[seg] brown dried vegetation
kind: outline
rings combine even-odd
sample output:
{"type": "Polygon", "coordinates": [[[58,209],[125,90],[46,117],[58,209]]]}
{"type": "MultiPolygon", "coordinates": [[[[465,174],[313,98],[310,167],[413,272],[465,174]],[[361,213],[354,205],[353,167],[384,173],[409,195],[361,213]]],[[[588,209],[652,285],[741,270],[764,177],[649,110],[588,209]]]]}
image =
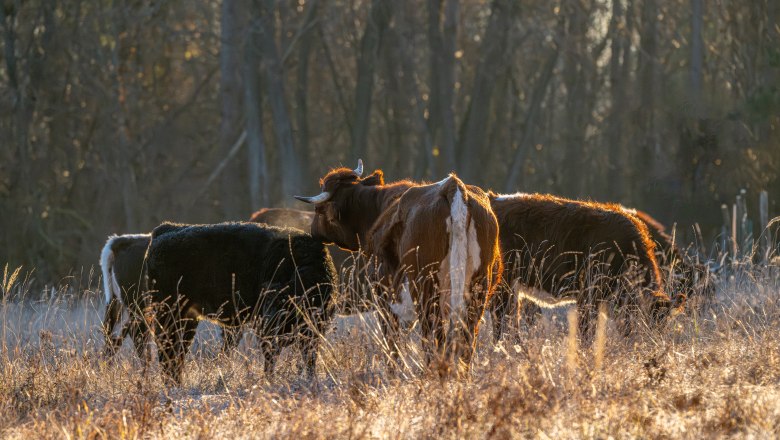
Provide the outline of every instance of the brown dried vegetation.
{"type": "Polygon", "coordinates": [[[167,389],[160,382],[157,364],[144,373],[129,343],[109,362],[100,356],[103,340],[98,326],[102,311],[96,281],[80,287],[58,285],[48,300],[23,300],[30,286],[22,279],[8,290],[0,310],[3,338],[0,354],[0,438],[226,438],[376,438],[499,438],[526,437],[583,438],[757,436],[780,436],[780,310],[776,298],[780,284],[777,277],[757,266],[739,270],[720,282],[714,302],[683,315],[659,330],[648,329],[622,338],[611,320],[607,322],[603,347],[570,344],[565,312],[547,314],[532,327],[511,331],[494,347],[487,331],[481,335],[470,380],[443,379],[423,368],[416,327],[401,338],[402,364],[391,372],[379,328],[372,316],[341,318],[325,336],[316,380],[310,382],[298,373],[298,354],[289,348],[281,356],[276,377],[266,377],[255,339],[249,335],[230,356],[217,355],[220,345],[213,328],[203,325],[187,363],[183,387],[167,389]],[[600,352],[602,368],[596,369],[596,351],[600,352]]]}

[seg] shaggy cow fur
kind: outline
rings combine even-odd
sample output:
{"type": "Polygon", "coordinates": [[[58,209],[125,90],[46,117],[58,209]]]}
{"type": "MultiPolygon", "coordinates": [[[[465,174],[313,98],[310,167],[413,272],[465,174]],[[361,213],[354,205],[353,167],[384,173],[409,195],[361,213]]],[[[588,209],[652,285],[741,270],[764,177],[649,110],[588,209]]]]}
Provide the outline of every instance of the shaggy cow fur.
{"type": "Polygon", "coordinates": [[[555,297],[573,297],[580,310],[580,329],[584,332],[595,315],[597,302],[608,301],[616,309],[633,312],[645,305],[655,315],[659,315],[670,306],[669,298],[661,289],[661,278],[654,252],[654,245],[649,237],[647,227],[635,217],[628,214],[618,205],[571,200],[544,194],[497,195],[490,193],[491,205],[499,221],[501,246],[504,253],[505,283],[496,296],[493,306],[494,337],[497,341],[502,332],[503,318],[516,293],[543,306],[549,305],[534,294],[534,290],[541,290],[555,297]],[[509,280],[516,281],[515,286],[509,285],[509,280]]]}
{"type": "Polygon", "coordinates": [[[155,304],[158,325],[156,333],[160,361],[165,376],[175,383],[180,383],[184,358],[194,337],[198,319],[206,318],[226,327],[236,327],[252,322],[260,340],[265,359],[265,371],[271,374],[275,360],[281,348],[294,342],[301,344],[303,357],[309,376],[314,374],[319,336],[332,316],[331,291],[336,282],[335,268],[327,250],[322,242],[299,230],[285,229],[250,223],[226,223],[214,225],[182,225],[165,223],[154,229],[147,257],[147,265],[152,297],[155,304]]]}

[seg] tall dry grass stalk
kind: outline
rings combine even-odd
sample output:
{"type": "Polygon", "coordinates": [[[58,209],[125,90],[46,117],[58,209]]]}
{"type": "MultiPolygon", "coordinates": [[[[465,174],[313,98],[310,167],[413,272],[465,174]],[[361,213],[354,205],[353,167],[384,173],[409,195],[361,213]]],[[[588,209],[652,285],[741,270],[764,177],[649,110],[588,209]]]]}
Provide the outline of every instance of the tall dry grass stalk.
{"type": "Polygon", "coordinates": [[[578,323],[578,312],[576,307],[572,307],[567,312],[568,335],[566,342],[566,365],[568,372],[572,377],[575,373],[577,368],[578,358],[578,332],[579,328],[578,323]]]}
{"type": "Polygon", "coordinates": [[[607,303],[601,302],[598,309],[598,318],[593,349],[594,353],[594,366],[597,373],[601,372],[604,362],[604,356],[606,344],[607,314],[607,303]]]}

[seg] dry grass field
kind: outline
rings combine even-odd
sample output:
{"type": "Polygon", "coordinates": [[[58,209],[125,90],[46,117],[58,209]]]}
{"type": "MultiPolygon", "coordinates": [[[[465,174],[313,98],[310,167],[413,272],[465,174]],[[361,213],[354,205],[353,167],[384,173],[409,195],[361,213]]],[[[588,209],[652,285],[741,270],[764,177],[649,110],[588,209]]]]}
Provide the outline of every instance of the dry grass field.
{"type": "Polygon", "coordinates": [[[579,344],[569,336],[566,311],[548,313],[533,327],[509,332],[498,346],[492,345],[489,324],[484,322],[470,380],[441,379],[422,368],[414,329],[404,338],[403,367],[389,372],[381,338],[370,314],[338,319],[322,345],[316,379],[311,381],[298,374],[298,352],[289,348],[282,354],[275,377],[264,376],[261,357],[250,334],[229,356],[220,355],[214,327],[202,322],[195,346],[188,358],[183,387],[166,390],[162,385],[156,361],[145,373],[128,342],[112,361],[102,357],[103,338],[99,326],[104,308],[97,278],[87,275],[69,278],[39,295],[21,275],[10,287],[7,273],[0,313],[0,438],[353,438],[648,438],[777,437],[780,433],[780,291],[777,268],[747,266],[723,275],[714,300],[672,320],[664,329],[638,331],[628,338],[618,335],[609,322],[594,344],[579,344]]]}

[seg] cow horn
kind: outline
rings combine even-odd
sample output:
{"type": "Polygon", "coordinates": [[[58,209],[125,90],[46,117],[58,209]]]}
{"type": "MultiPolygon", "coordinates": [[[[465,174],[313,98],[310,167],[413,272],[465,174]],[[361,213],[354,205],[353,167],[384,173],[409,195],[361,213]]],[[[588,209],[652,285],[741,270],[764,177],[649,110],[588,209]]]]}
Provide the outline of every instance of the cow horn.
{"type": "Polygon", "coordinates": [[[358,177],[361,177],[363,173],[363,164],[362,159],[358,159],[358,165],[354,172],[358,177]]]}
{"type": "Polygon", "coordinates": [[[313,204],[322,203],[328,201],[332,196],[330,192],[324,191],[322,193],[316,196],[311,197],[299,196],[294,196],[294,198],[301,201],[306,203],[313,204]]]}

